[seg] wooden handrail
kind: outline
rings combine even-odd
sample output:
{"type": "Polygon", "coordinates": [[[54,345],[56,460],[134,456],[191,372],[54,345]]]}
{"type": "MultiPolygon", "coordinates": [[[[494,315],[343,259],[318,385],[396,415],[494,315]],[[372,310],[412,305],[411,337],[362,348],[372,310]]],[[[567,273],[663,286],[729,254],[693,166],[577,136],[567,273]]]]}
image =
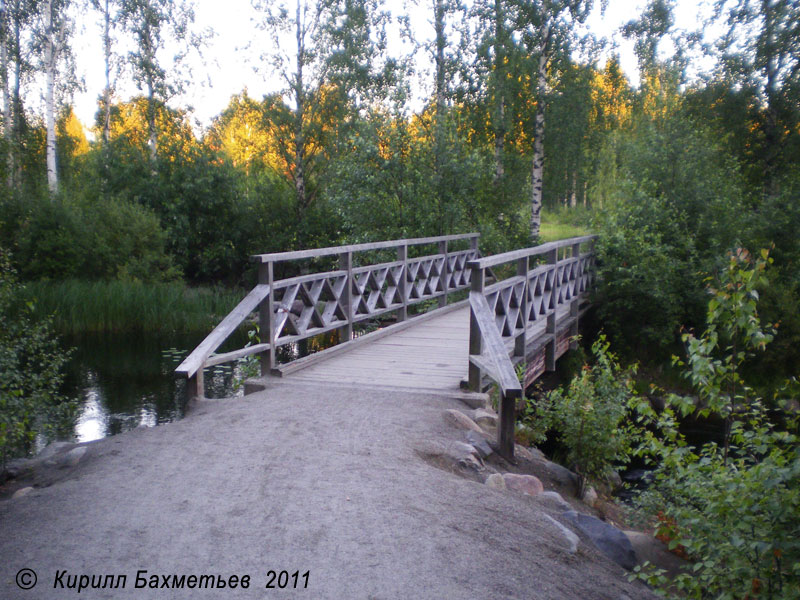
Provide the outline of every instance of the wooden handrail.
{"type": "Polygon", "coordinates": [[[519,259],[548,253],[558,249],[595,240],[599,237],[596,235],[589,235],[585,236],[575,237],[543,244],[534,247],[511,251],[504,253],[481,258],[468,262],[469,268],[478,268],[483,269],[515,261],[519,259]]]}
{"type": "Polygon", "coordinates": [[[471,270],[470,312],[469,387],[474,391],[481,391],[484,373],[497,383],[500,391],[500,415],[497,433],[498,453],[513,461],[516,411],[516,400],[523,396],[523,386],[518,379],[514,367],[514,363],[539,358],[539,370],[531,369],[531,377],[535,378],[544,370],[554,370],[557,356],[565,351],[564,336],[576,335],[581,301],[592,280],[593,250],[581,253],[581,244],[592,242],[599,236],[590,235],[576,237],[469,261],[467,265],[471,270]],[[516,274],[486,287],[486,277],[493,266],[516,262],[516,274]],[[536,321],[546,323],[544,331],[533,340],[527,339],[529,325],[536,321]],[[557,323],[558,308],[569,305],[569,319],[557,323]],[[546,256],[546,264],[531,264],[530,256],[546,256]],[[569,246],[570,252],[558,252],[569,246]],[[530,351],[528,342],[536,350],[530,351]]]}
{"type": "Polygon", "coordinates": [[[275,348],[326,332],[340,330],[340,342],[352,340],[354,324],[396,310],[400,321],[407,319],[407,306],[438,297],[440,307],[446,305],[448,294],[468,287],[470,270],[465,266],[469,259],[479,256],[477,245],[479,233],[465,234],[389,241],[300,251],[258,255],[250,258],[259,263],[259,283],[237,306],[191,353],[175,371],[175,376],[188,379],[188,396],[202,396],[204,368],[256,354],[260,355],[262,376],[275,371],[275,348]],[[275,262],[338,254],[340,260],[338,270],[303,275],[275,281],[272,276],[275,262]],[[258,308],[262,343],[221,354],[212,353],[258,308]],[[353,268],[353,253],[386,248],[398,248],[398,260],[353,268]],[[408,259],[408,246],[438,243],[437,253],[408,259]],[[448,241],[470,240],[468,250],[448,252],[448,241]]]}
{"type": "Polygon", "coordinates": [[[469,302],[481,334],[488,356],[488,360],[482,360],[480,355],[470,355],[470,361],[477,364],[479,368],[486,369],[490,377],[496,381],[504,396],[517,398],[522,396],[522,388],[517,376],[506,346],[502,339],[495,323],[494,316],[487,302],[485,295],[479,292],[471,291],[469,295],[469,302]]]}
{"type": "Polygon", "coordinates": [[[408,246],[430,244],[451,241],[478,239],[480,233],[469,233],[434,237],[403,239],[323,248],[273,253],[254,255],[250,257],[251,262],[259,263],[289,261],[335,255],[351,252],[359,252],[408,246]]]}

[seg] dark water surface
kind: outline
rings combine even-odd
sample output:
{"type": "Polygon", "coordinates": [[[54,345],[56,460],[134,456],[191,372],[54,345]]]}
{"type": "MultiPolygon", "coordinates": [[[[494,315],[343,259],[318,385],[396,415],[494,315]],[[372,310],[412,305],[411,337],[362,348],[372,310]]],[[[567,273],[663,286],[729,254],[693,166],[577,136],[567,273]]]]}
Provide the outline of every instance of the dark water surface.
{"type": "MultiPolygon", "coordinates": [[[[179,419],[183,416],[185,400],[185,382],[174,378],[173,371],[183,359],[206,336],[203,332],[195,334],[140,334],[102,333],[63,338],[63,346],[75,348],[67,376],[68,394],[81,402],[74,429],[74,441],[84,442],[98,439],[142,426],[150,427],[179,419]]],[[[232,362],[205,370],[207,397],[222,398],[241,394],[241,390],[235,390],[235,383],[241,368],[232,362]]],[[[226,345],[232,348],[241,348],[247,341],[246,334],[233,335],[226,345]]]]}

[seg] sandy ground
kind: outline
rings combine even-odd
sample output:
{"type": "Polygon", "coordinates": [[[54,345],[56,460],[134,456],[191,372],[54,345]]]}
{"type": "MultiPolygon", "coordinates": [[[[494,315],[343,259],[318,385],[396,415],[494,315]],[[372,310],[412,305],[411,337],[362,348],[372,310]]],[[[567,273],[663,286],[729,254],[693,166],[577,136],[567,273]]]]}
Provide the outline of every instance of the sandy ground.
{"type": "Polygon", "coordinates": [[[460,433],[441,419],[444,408],[467,409],[459,401],[416,394],[330,389],[281,383],[243,399],[206,402],[181,421],[151,429],[140,429],[93,443],[76,468],[61,470],[58,480],[21,498],[0,501],[0,598],[274,598],[591,599],[635,600],[652,597],[642,585],[628,583],[623,569],[605,558],[584,541],[574,556],[563,550],[563,539],[532,498],[497,490],[427,464],[414,450],[429,440],[456,439],[460,433]],[[137,570],[160,575],[250,575],[249,589],[134,589],[137,570]],[[68,576],[126,574],[126,589],[54,589],[56,574],[67,570],[61,581],[67,586],[68,576]],[[266,589],[269,571],[309,572],[307,589],[266,589]],[[39,583],[31,590],[20,590],[14,580],[22,568],[35,570],[39,583]]]}

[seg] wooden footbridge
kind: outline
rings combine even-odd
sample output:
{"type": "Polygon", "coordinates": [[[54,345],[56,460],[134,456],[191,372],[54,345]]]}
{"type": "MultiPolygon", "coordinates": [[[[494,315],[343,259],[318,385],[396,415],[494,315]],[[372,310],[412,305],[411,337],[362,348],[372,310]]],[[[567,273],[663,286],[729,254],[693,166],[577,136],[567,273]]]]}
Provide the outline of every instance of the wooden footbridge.
{"type": "Polygon", "coordinates": [[[259,283],[178,367],[175,375],[186,378],[189,397],[203,396],[203,368],[259,354],[262,379],[277,376],[330,385],[352,385],[363,389],[388,388],[469,397],[496,384],[500,392],[498,451],[513,460],[516,403],[524,388],[546,371],[555,369],[555,361],[569,348],[588,303],[588,293],[594,278],[594,236],[577,237],[483,258],[478,251],[479,233],[400,240],[252,256],[259,266],[259,283]],[[338,331],[338,345],[282,365],[276,361],[276,348],[333,331],[338,331]],[[214,353],[235,330],[256,311],[262,342],[220,355],[214,353]],[[305,261],[304,269],[316,268],[319,272],[276,280],[288,261],[305,261]],[[521,384],[517,365],[525,365],[521,384]]]}

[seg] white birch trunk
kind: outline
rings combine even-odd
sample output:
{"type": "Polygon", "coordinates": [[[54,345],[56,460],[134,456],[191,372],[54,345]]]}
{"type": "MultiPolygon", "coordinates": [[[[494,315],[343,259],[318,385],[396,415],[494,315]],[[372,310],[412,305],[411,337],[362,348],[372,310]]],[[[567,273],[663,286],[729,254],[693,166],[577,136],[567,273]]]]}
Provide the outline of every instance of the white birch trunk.
{"type": "Polygon", "coordinates": [[[538,88],[537,109],[535,118],[534,147],[531,175],[531,202],[530,237],[532,242],[537,242],[540,233],[543,184],[544,136],[545,129],[544,98],[546,90],[546,80],[547,56],[544,51],[540,55],[538,67],[538,88]]]}
{"type": "Polygon", "coordinates": [[[8,37],[9,33],[7,7],[5,0],[0,0],[0,76],[2,80],[3,110],[3,133],[7,146],[7,168],[6,183],[10,188],[13,184],[13,179],[12,175],[14,166],[13,159],[12,143],[13,141],[12,107],[9,85],[9,70],[8,37]]]}
{"type": "Polygon", "coordinates": [[[47,0],[45,4],[45,27],[46,31],[45,44],[46,96],[45,100],[46,122],[46,154],[48,187],[51,194],[56,194],[58,190],[58,179],[56,159],[55,103],[55,88],[57,53],[52,0],[47,0]]]}
{"type": "Polygon", "coordinates": [[[296,30],[297,56],[295,80],[296,111],[295,120],[294,145],[295,152],[294,163],[294,177],[298,210],[302,214],[307,207],[308,202],[306,190],[305,173],[305,151],[304,128],[305,95],[303,75],[303,70],[305,62],[304,24],[300,0],[298,0],[296,10],[296,30]]]}

